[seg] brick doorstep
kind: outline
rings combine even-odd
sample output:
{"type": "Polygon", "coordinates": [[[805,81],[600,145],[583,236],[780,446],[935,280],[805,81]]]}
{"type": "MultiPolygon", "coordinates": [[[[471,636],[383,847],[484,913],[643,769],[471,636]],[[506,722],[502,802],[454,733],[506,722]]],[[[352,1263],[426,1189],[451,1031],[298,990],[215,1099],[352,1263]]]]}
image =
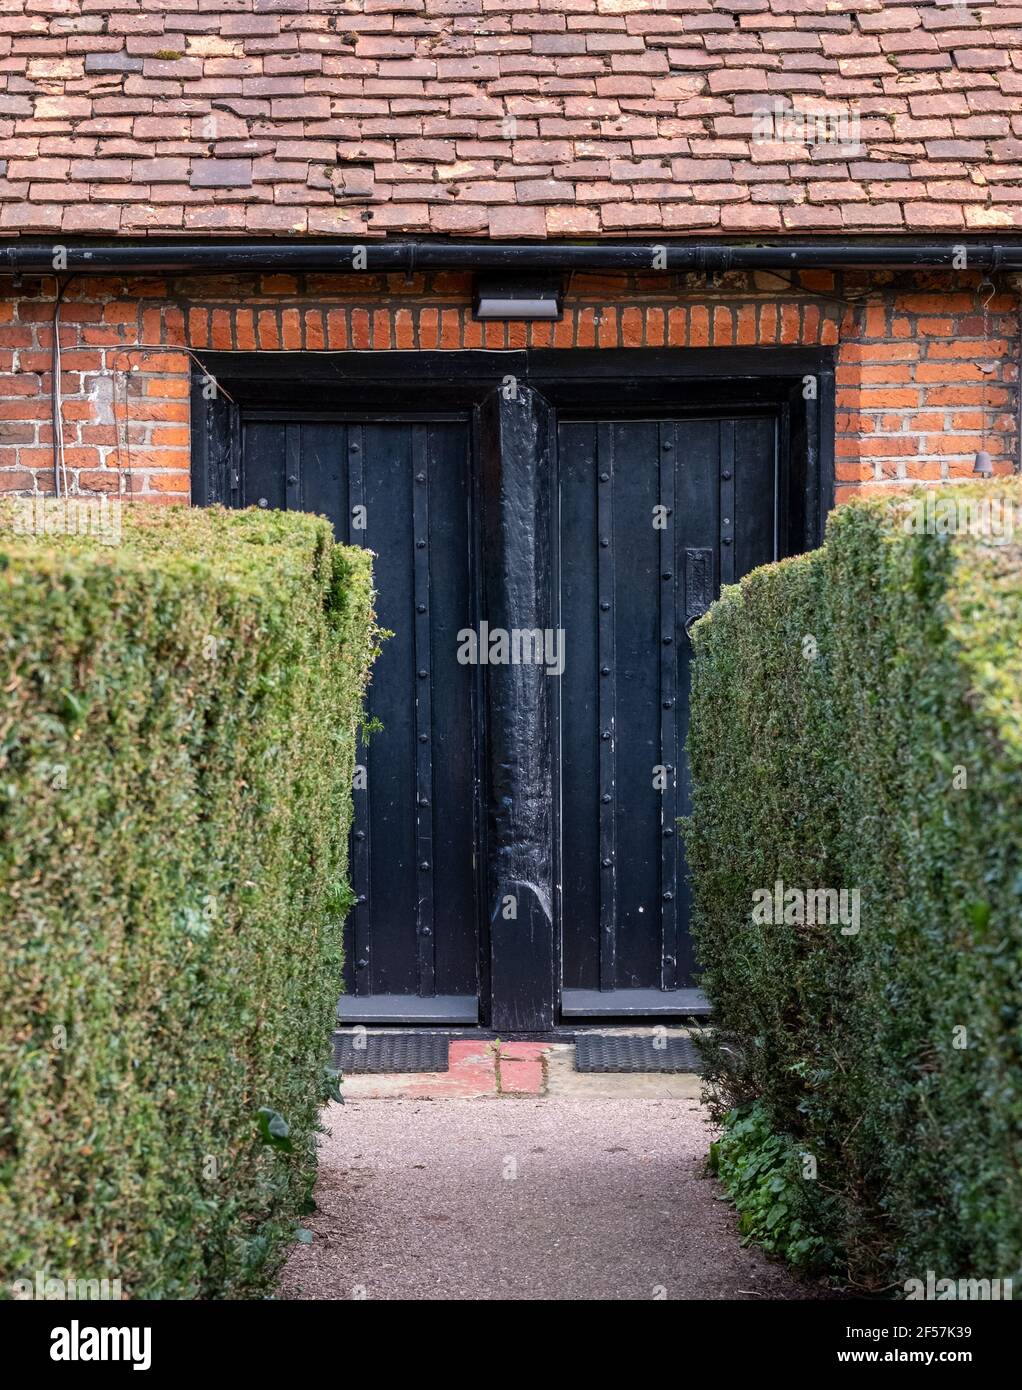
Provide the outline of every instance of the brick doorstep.
{"type": "Polygon", "coordinates": [[[349,1076],[344,1079],[343,1092],[346,1098],[474,1099],[488,1097],[534,1095],[542,1095],[544,1078],[543,1055],[548,1049],[547,1045],[535,1043],[501,1043],[501,1081],[498,1089],[494,1043],[488,1041],[458,1040],[449,1044],[449,1071],[445,1073],[384,1074],[349,1076]]]}
{"type": "Polygon", "coordinates": [[[505,1095],[540,1095],[545,1088],[544,1057],[550,1048],[543,1044],[522,1042],[501,1044],[499,1068],[500,1076],[500,1094],[505,1095]]]}

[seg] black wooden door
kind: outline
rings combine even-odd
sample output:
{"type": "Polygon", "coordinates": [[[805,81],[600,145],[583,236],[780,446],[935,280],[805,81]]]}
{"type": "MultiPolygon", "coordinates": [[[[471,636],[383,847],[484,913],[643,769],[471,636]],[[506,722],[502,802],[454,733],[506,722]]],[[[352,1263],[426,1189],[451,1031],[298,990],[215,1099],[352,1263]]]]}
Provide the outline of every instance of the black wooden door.
{"type": "Polygon", "coordinates": [[[339,1010],[344,1021],[475,1023],[478,1017],[479,919],[477,668],[457,662],[457,633],[475,622],[470,426],[465,418],[309,420],[263,419],[252,413],[244,421],[242,444],[242,504],[316,511],[332,520],[338,539],[373,550],[378,622],[390,632],[375,666],[369,691],[368,716],[379,724],[357,756],[351,853],[351,883],[357,898],[345,932],[345,993],[339,1010]]]}
{"type": "Polygon", "coordinates": [[[773,416],[693,419],[562,419],[558,426],[557,608],[567,657],[558,695],[559,835],[562,1013],[568,1017],[679,1011],[692,999],[693,961],[688,926],[689,890],[677,818],[689,811],[684,749],[688,718],[690,646],[685,625],[704,610],[721,587],[777,555],[778,450],[773,416]]]}
{"type": "Polygon", "coordinates": [[[788,479],[781,415],[775,412],[617,415],[560,402],[530,388],[511,399],[487,389],[475,414],[306,416],[250,407],[241,413],[239,503],[325,513],[341,540],[372,549],[380,625],[391,632],[373,671],[368,713],[381,726],[359,753],[350,865],[357,902],[347,925],[343,1022],[488,1023],[503,1032],[546,1029],[561,1018],[680,1014],[699,1007],[689,931],[689,890],[677,818],[689,810],[684,744],[687,729],[690,649],[686,626],[726,584],[788,550],[788,479]],[[460,663],[460,632],[493,629],[558,631],[562,669],[460,663]]]}

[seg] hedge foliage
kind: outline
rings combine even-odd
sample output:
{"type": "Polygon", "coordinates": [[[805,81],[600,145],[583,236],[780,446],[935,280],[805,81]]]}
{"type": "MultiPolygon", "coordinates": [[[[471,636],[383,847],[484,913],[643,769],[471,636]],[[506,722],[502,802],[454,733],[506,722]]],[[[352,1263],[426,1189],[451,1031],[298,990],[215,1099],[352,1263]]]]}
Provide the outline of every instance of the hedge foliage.
{"type": "Polygon", "coordinates": [[[317,1106],[328,1086],[329,1037],[340,984],[340,932],[347,906],[346,853],[355,736],[375,635],[368,554],[335,546],[327,521],[307,515],[128,507],[123,542],[13,535],[8,513],[0,533],[0,1285],[24,1278],[119,1279],[125,1297],[240,1297],[264,1289],[310,1191],[317,1106]]]}
{"type": "MultiPolygon", "coordinates": [[[[1022,1284],[1022,532],[1007,543],[941,525],[938,505],[933,534],[914,530],[918,495],[850,504],[833,514],[822,549],[756,571],[726,593],[695,629],[694,689],[689,750],[695,786],[688,841],[697,905],[696,936],[717,1026],[707,1050],[708,1080],[718,1111],[765,1112],[774,1131],[816,1161],[818,1178],[805,1180],[810,1224],[822,1247],[843,1250],[841,1270],[859,1287],[897,1289],[909,1277],[1013,1277],[1022,1284]],[[796,905],[779,924],[753,920],[753,892],[791,887],[860,890],[859,931],[799,921],[796,905]]],[[[937,504],[1001,498],[1022,518],[1022,485],[1013,482],[942,490],[937,504]]]]}

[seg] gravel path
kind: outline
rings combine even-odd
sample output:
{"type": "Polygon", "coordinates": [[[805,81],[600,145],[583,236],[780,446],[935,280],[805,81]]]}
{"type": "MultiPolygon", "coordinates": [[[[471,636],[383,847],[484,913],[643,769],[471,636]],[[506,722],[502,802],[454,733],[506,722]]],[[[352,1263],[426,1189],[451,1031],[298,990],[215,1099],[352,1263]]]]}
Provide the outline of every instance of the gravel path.
{"type": "Polygon", "coordinates": [[[799,1299],[825,1297],[821,1289],[796,1283],[783,1269],[739,1244],[734,1215],[703,1173],[709,1136],[702,1112],[694,1099],[547,1095],[543,1097],[459,1099],[357,1099],[324,1112],[330,1134],[322,1138],[313,1245],[296,1247],[284,1272],[281,1294],[286,1299],[492,1300],[799,1299]]]}

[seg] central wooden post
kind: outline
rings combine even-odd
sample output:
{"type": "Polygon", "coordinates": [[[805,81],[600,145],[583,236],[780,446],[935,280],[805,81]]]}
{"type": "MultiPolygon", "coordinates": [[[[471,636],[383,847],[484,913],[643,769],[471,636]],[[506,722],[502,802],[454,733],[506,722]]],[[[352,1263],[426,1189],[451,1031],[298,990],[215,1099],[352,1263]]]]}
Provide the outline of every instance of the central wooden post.
{"type": "MultiPolygon", "coordinates": [[[[557,955],[554,926],[552,713],[555,681],[541,662],[487,666],[489,761],[490,966],[492,1001],[491,1027],[502,1033],[547,1030],[555,1023],[557,955]]],[[[551,626],[551,411],[544,398],[510,377],[482,406],[483,519],[486,617],[491,629],[545,630],[551,626]]]]}

